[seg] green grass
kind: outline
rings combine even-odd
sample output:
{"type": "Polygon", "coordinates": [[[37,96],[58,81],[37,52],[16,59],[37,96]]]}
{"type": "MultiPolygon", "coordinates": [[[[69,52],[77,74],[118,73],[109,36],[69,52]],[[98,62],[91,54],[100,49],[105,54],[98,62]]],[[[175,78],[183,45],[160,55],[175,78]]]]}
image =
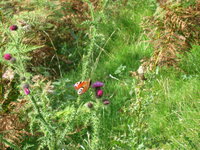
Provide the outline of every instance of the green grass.
{"type": "Polygon", "coordinates": [[[198,149],[199,144],[198,139],[199,141],[199,133],[200,131],[198,127],[200,117],[199,116],[199,110],[197,109],[199,106],[199,99],[200,95],[199,90],[199,76],[195,76],[191,78],[185,79],[185,74],[177,71],[173,69],[166,69],[161,71],[158,75],[156,75],[155,79],[148,83],[146,88],[149,92],[145,93],[145,99],[151,99],[151,103],[148,108],[149,116],[146,120],[149,127],[148,136],[151,142],[147,144],[152,148],[159,147],[167,149],[198,149]]]}
{"type": "MultiPolygon", "coordinates": [[[[191,76],[186,80],[188,73],[199,68],[195,63],[197,63],[198,59],[192,60],[195,56],[195,55],[190,56],[190,62],[183,66],[185,70],[191,69],[186,73],[181,73],[172,68],[161,69],[157,75],[150,74],[149,77],[141,91],[142,107],[140,111],[145,116],[141,117],[139,126],[136,122],[137,115],[140,117],[134,110],[134,105],[137,105],[135,95],[128,94],[135,85],[132,78],[128,74],[129,71],[137,69],[140,65],[139,60],[145,57],[150,57],[152,50],[148,43],[143,42],[145,38],[140,27],[140,22],[142,17],[148,14],[147,12],[143,12],[145,8],[142,8],[136,12],[135,9],[127,8],[129,11],[124,18],[124,14],[127,10],[120,12],[119,16],[111,18],[107,25],[100,25],[100,32],[102,31],[108,34],[106,38],[113,34],[105,48],[109,55],[104,54],[101,58],[99,62],[93,78],[104,81],[106,85],[104,92],[115,95],[110,99],[112,104],[111,104],[108,112],[104,113],[103,119],[100,119],[102,125],[100,138],[101,142],[101,149],[136,149],[153,148],[176,149],[198,149],[199,145],[199,134],[200,132],[198,127],[199,123],[199,101],[200,95],[199,90],[199,76],[197,71],[194,73],[198,76],[191,76]],[[128,110],[132,111],[130,115],[120,113],[120,109],[128,110]],[[126,67],[117,74],[114,73],[121,65],[126,67]],[[109,77],[110,74],[118,78],[120,80],[115,80],[109,77]],[[140,136],[136,134],[138,129],[140,136]],[[109,22],[114,22],[113,26],[109,22]]],[[[188,60],[183,60],[183,62],[188,62],[188,60]]],[[[198,53],[196,49],[194,53],[198,53]]]]}
{"type": "MultiPolygon", "coordinates": [[[[103,41],[95,41],[100,43],[104,49],[98,49],[94,51],[92,61],[94,66],[97,65],[95,70],[88,70],[92,71],[90,78],[105,82],[104,92],[105,98],[110,98],[111,105],[97,112],[96,117],[92,117],[91,125],[91,129],[88,134],[93,138],[86,140],[88,142],[82,143],[85,149],[93,149],[91,145],[93,141],[100,150],[113,150],[118,149],[122,150],[145,149],[151,148],[178,149],[198,149],[200,139],[199,134],[200,132],[198,126],[200,122],[199,102],[200,94],[198,90],[200,85],[199,74],[199,67],[195,63],[199,62],[196,56],[191,54],[189,57],[191,63],[187,64],[188,60],[182,60],[183,63],[186,62],[182,69],[186,72],[180,72],[172,68],[159,69],[158,73],[153,73],[147,74],[147,80],[142,87],[139,86],[140,94],[136,95],[135,88],[138,88],[137,81],[129,75],[129,71],[136,71],[140,65],[140,60],[145,57],[150,57],[152,53],[152,47],[144,40],[147,40],[143,32],[140,24],[143,17],[148,15],[152,15],[153,11],[149,7],[150,4],[146,3],[138,2],[135,6],[132,2],[124,9],[120,9],[120,11],[111,13],[106,15],[106,21],[97,25],[97,33],[103,36],[103,41]],[[93,135],[97,127],[99,131],[97,135],[93,135]],[[99,59],[96,60],[97,55],[102,51],[99,59]],[[98,117],[98,124],[92,122],[98,117]],[[190,68],[197,70],[192,74],[190,68]],[[118,79],[117,80],[110,77],[110,74],[118,79]],[[141,105],[138,104],[138,99],[141,99],[141,105]]],[[[77,82],[77,74],[81,76],[81,72],[77,72],[65,76],[77,82]]],[[[89,92],[80,98],[83,103],[91,100],[89,92]]],[[[197,50],[192,51],[199,54],[197,50]]]]}

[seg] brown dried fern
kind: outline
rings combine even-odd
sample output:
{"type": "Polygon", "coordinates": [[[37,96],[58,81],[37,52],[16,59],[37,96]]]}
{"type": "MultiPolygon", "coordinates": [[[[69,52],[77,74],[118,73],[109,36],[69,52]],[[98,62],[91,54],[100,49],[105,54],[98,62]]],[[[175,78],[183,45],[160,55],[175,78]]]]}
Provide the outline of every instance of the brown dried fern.
{"type": "MultiPolygon", "coordinates": [[[[80,30],[84,30],[82,29],[77,27],[77,24],[81,24],[84,21],[89,20],[92,18],[89,15],[89,7],[87,3],[82,0],[79,1],[75,0],[60,0],[61,5],[62,7],[66,5],[70,4],[70,7],[64,11],[63,10],[63,14],[66,14],[62,19],[76,31],[80,30]]],[[[100,9],[100,0],[90,0],[90,1],[94,7],[94,10],[100,9]]]]}
{"type": "Polygon", "coordinates": [[[166,2],[161,4],[158,10],[160,10],[155,16],[144,19],[146,20],[143,24],[149,38],[152,39],[151,42],[154,48],[154,52],[152,57],[146,62],[142,65],[151,70],[155,68],[155,66],[173,66],[177,67],[177,63],[179,60],[177,54],[183,53],[190,50],[192,44],[200,44],[200,32],[199,28],[200,22],[200,2],[197,2],[195,6],[191,6],[187,8],[184,8],[179,5],[172,3],[166,3],[166,2]]]}
{"type": "MultiPolygon", "coordinates": [[[[3,137],[5,139],[11,143],[15,143],[13,144],[18,145],[22,142],[24,136],[30,135],[31,134],[24,130],[27,125],[27,122],[22,122],[17,114],[4,114],[0,116],[0,125],[1,123],[0,129],[0,133],[3,137]]],[[[5,149],[9,146],[4,143],[1,143],[0,141],[0,149],[4,150],[5,149]]]]}

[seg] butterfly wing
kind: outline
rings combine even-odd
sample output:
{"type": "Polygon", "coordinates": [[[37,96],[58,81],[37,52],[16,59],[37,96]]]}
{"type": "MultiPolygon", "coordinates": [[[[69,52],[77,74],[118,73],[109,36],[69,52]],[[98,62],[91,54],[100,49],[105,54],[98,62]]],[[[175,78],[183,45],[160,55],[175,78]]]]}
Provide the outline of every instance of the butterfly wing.
{"type": "Polygon", "coordinates": [[[89,89],[90,85],[90,81],[85,81],[84,85],[79,89],[83,88],[82,89],[80,92],[80,94],[83,94],[84,93],[89,89]]]}
{"type": "Polygon", "coordinates": [[[89,88],[91,84],[91,80],[90,79],[86,81],[83,81],[75,83],[75,85],[74,86],[77,91],[78,94],[80,95],[86,92],[89,88]]]}
{"type": "Polygon", "coordinates": [[[80,82],[76,82],[74,85],[74,88],[77,90],[82,87],[83,83],[81,80],[80,82]]]}

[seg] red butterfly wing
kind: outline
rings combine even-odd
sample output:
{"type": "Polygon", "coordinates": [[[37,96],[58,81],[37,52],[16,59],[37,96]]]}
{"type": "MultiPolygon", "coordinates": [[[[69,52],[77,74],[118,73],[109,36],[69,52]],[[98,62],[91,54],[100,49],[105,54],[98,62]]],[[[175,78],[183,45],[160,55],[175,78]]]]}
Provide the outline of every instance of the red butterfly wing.
{"type": "Polygon", "coordinates": [[[84,85],[84,81],[82,82],[83,81],[75,83],[74,88],[77,90],[83,86],[84,85]]]}
{"type": "Polygon", "coordinates": [[[86,92],[89,88],[91,83],[90,79],[87,81],[77,82],[74,86],[77,91],[78,94],[80,95],[86,92]]]}

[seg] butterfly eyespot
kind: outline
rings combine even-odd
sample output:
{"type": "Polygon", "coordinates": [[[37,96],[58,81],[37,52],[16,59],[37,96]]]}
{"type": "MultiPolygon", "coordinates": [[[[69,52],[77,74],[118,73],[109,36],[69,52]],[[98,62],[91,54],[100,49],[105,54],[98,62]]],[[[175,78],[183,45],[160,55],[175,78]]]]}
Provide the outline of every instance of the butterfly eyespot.
{"type": "Polygon", "coordinates": [[[74,84],[74,87],[76,87],[82,82],[78,82],[74,84]]]}
{"type": "Polygon", "coordinates": [[[82,94],[83,88],[79,88],[81,89],[78,89],[77,93],[80,94],[82,94]]]}

